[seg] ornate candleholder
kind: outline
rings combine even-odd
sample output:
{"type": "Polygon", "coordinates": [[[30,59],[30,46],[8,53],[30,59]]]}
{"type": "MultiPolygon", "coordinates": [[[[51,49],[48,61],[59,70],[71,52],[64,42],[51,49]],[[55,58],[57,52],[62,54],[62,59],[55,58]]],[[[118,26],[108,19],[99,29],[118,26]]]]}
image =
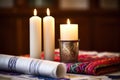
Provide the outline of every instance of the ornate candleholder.
{"type": "Polygon", "coordinates": [[[67,62],[65,63],[72,62],[77,62],[78,60],[79,46],[79,40],[59,40],[60,54],[60,61],[63,62],[67,62]]]}

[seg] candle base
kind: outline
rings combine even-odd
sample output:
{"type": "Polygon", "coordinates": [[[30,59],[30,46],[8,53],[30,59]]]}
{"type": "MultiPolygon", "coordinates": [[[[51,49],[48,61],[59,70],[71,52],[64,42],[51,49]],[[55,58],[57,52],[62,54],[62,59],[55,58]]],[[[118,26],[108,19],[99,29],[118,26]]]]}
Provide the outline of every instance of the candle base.
{"type": "Polygon", "coordinates": [[[72,62],[77,62],[78,60],[79,46],[79,40],[59,40],[60,54],[60,61],[63,62],[67,62],[65,63],[72,62]]]}

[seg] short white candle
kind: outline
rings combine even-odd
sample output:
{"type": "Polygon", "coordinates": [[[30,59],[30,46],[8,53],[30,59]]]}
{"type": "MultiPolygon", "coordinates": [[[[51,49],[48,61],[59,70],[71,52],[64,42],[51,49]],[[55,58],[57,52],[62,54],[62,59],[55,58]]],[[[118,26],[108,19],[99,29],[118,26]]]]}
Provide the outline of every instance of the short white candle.
{"type": "Polygon", "coordinates": [[[78,24],[70,24],[70,20],[68,18],[67,20],[67,24],[60,24],[60,39],[63,40],[78,40],[78,24]]]}
{"type": "Polygon", "coordinates": [[[41,50],[41,43],[42,45],[41,40],[42,40],[41,37],[42,33],[41,32],[41,18],[37,16],[37,11],[38,10],[34,9],[34,17],[33,15],[30,19],[30,24],[29,22],[30,28],[30,57],[33,58],[40,58],[41,50]]]}
{"type": "Polygon", "coordinates": [[[44,37],[43,35],[44,39],[44,51],[45,59],[48,60],[54,60],[54,56],[55,42],[55,19],[51,16],[50,15],[50,11],[47,7],[47,17],[46,15],[43,19],[43,29],[44,37]]]}

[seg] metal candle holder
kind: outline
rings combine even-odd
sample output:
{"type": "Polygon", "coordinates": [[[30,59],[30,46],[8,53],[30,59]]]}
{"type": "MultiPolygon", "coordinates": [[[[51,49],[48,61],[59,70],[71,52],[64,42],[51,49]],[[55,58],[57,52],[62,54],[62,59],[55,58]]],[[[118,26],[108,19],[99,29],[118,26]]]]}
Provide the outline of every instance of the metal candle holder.
{"type": "Polygon", "coordinates": [[[59,40],[60,54],[60,61],[63,62],[67,62],[65,63],[72,62],[77,62],[78,60],[79,46],[79,40],[59,40]]]}

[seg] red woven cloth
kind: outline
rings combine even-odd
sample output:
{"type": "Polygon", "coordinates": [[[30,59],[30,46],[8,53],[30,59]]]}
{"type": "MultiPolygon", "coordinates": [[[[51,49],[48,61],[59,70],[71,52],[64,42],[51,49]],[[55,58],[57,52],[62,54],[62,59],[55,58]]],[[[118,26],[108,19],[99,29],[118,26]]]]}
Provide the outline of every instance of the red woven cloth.
{"type": "Polygon", "coordinates": [[[96,54],[91,54],[93,55],[87,54],[79,54],[78,59],[78,63],[66,63],[67,68],[67,72],[71,73],[75,73],[82,74],[80,73],[84,74],[99,75],[100,75],[113,72],[118,71],[120,71],[120,56],[115,56],[114,54],[110,55],[108,54],[110,53],[101,56],[100,54],[102,53],[98,53],[96,54]]]}
{"type": "MultiPolygon", "coordinates": [[[[93,55],[87,54],[79,54],[78,57],[78,62],[74,63],[64,63],[66,64],[67,72],[70,73],[85,74],[96,75],[100,75],[113,72],[118,71],[120,71],[120,56],[114,56],[110,55],[112,56],[106,56],[108,55],[101,56],[101,57],[96,54],[91,54],[93,55]]],[[[59,52],[55,52],[55,56],[54,61],[60,61],[60,59],[59,52]]],[[[44,55],[42,52],[41,59],[44,59],[44,55]]],[[[25,56],[30,56],[28,55],[27,55],[25,56]]]]}
{"type": "Polygon", "coordinates": [[[118,71],[120,70],[120,57],[113,57],[111,58],[105,58],[97,59],[93,60],[93,58],[91,62],[90,60],[88,61],[83,62],[79,61],[78,63],[69,63],[65,64],[67,65],[67,72],[72,73],[81,73],[86,74],[99,75],[113,72],[118,71]]]}

